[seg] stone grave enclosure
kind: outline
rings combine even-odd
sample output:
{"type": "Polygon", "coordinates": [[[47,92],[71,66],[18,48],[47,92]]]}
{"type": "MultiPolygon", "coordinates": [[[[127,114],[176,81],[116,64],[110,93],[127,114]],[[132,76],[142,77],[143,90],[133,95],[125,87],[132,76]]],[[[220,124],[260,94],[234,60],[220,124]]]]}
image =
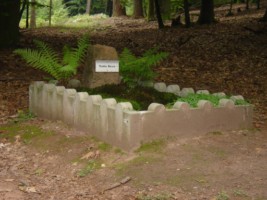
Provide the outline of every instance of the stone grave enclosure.
{"type": "MultiPolygon", "coordinates": [[[[242,99],[242,96],[232,96],[231,99],[221,99],[219,107],[215,107],[208,101],[202,100],[198,102],[198,108],[190,108],[188,104],[184,102],[176,102],[171,109],[166,109],[164,105],[152,102],[146,111],[134,111],[130,102],[118,103],[112,98],[104,99],[99,95],[89,95],[84,92],[78,92],[74,89],[67,89],[62,86],[57,86],[53,84],[47,84],[40,81],[32,84],[29,89],[30,111],[39,117],[51,120],[60,120],[72,127],[85,132],[102,140],[112,145],[114,145],[126,151],[130,151],[139,147],[142,142],[148,142],[154,139],[167,136],[186,137],[198,136],[209,132],[235,130],[252,128],[253,105],[244,105],[240,106],[234,105],[234,101],[238,99],[242,99]]],[[[181,96],[185,96],[189,93],[194,93],[193,88],[183,88],[181,91],[178,85],[171,85],[167,86],[163,83],[155,83],[154,88],[162,92],[171,92],[181,96]]],[[[208,90],[201,90],[196,93],[208,93],[208,90]]],[[[216,93],[213,95],[226,95],[223,93],[216,93]]]]}

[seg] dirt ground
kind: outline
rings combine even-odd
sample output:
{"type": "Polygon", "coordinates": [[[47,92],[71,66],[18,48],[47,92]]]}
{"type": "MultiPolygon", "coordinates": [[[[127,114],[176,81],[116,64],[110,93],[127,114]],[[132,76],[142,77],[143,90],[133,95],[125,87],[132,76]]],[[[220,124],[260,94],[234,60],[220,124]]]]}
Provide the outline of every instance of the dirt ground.
{"type": "Polygon", "coordinates": [[[178,84],[182,87],[192,87],[196,89],[207,89],[213,92],[223,91],[228,94],[241,94],[255,106],[254,129],[220,133],[221,132],[208,133],[196,138],[187,138],[182,140],[178,138],[167,138],[143,145],[137,152],[126,153],[67,127],[59,122],[51,122],[38,119],[31,119],[27,116],[13,117],[20,110],[28,110],[28,87],[31,82],[37,80],[43,80],[47,75],[37,70],[30,68],[17,56],[12,53],[13,49],[0,50],[0,178],[0,199],[52,199],[58,200],[65,199],[137,199],[142,200],[159,199],[205,199],[210,200],[245,199],[262,200],[267,199],[267,144],[267,94],[266,90],[267,82],[267,25],[257,21],[263,14],[263,10],[250,10],[229,18],[219,17],[219,23],[209,26],[195,26],[189,29],[182,28],[158,30],[155,22],[148,23],[141,19],[137,20],[112,18],[101,22],[93,29],[70,29],[62,27],[43,28],[31,30],[21,30],[22,35],[19,47],[33,47],[32,39],[40,39],[51,43],[56,49],[60,50],[64,44],[74,45],[77,38],[87,31],[91,33],[91,40],[93,44],[102,44],[114,46],[120,53],[125,46],[138,55],[152,47],[158,46],[161,51],[165,51],[170,53],[169,59],[154,69],[160,74],[155,80],[178,84]]]}

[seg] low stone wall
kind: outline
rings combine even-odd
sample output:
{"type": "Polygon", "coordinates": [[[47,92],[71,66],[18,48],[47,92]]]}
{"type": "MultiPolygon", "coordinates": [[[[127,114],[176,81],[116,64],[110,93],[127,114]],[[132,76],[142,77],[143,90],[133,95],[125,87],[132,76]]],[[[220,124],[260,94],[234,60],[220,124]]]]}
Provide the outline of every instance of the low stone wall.
{"type": "MultiPolygon", "coordinates": [[[[198,101],[198,108],[190,108],[188,104],[183,102],[176,102],[171,109],[166,109],[164,105],[152,102],[146,111],[134,111],[131,103],[118,103],[112,98],[104,99],[99,95],[89,95],[84,92],[77,93],[75,89],[67,89],[62,86],[56,86],[53,84],[46,84],[43,82],[36,82],[29,87],[30,111],[39,117],[54,120],[60,120],[69,125],[98,138],[108,143],[128,151],[138,148],[142,142],[147,142],[165,136],[176,136],[180,137],[189,136],[197,136],[208,132],[234,130],[252,128],[252,123],[253,107],[249,105],[243,106],[238,106],[234,105],[234,100],[239,99],[243,96],[236,96],[232,97],[233,100],[225,99],[221,99],[219,107],[213,107],[210,102],[204,100],[198,101]]],[[[189,88],[180,90],[178,85],[166,86],[166,91],[182,95],[194,92],[194,90],[189,88]]],[[[159,86],[165,88],[163,83],[158,83],[154,85],[157,90],[159,86]]],[[[209,91],[203,90],[197,93],[206,93],[209,91]]],[[[222,93],[218,93],[214,95],[225,95],[222,93]]]]}

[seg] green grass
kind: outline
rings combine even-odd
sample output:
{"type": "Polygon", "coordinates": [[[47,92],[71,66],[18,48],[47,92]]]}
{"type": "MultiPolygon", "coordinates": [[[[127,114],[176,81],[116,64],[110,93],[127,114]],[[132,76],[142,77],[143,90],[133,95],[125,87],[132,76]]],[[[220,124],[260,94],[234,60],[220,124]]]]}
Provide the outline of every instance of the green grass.
{"type": "Polygon", "coordinates": [[[114,167],[118,174],[123,174],[129,170],[134,169],[132,168],[137,168],[144,165],[156,162],[160,160],[161,159],[152,155],[141,155],[127,162],[120,163],[115,165],[114,167]]]}
{"type": "Polygon", "coordinates": [[[229,200],[230,198],[228,194],[224,191],[222,191],[218,193],[216,197],[216,200],[229,200]]]}
{"type": "MultiPolygon", "coordinates": [[[[188,96],[179,98],[178,97],[177,101],[186,102],[192,107],[196,108],[199,101],[202,100],[206,100],[212,103],[214,107],[218,107],[219,105],[219,101],[222,99],[230,99],[230,97],[229,96],[221,97],[210,94],[189,94],[188,96]]],[[[249,103],[245,100],[236,100],[235,103],[235,105],[249,105],[249,103]]],[[[174,101],[173,105],[175,103],[174,101]]]]}
{"type": "Polygon", "coordinates": [[[89,174],[90,174],[101,167],[101,164],[99,160],[90,160],[85,166],[85,167],[80,170],[77,175],[79,176],[77,177],[84,177],[88,175],[89,174]]]}
{"type": "Polygon", "coordinates": [[[12,123],[1,127],[1,130],[5,132],[2,134],[0,134],[0,138],[4,138],[11,142],[13,142],[15,141],[17,136],[19,136],[22,141],[26,144],[27,144],[31,143],[32,139],[38,137],[44,137],[53,135],[53,132],[48,132],[43,130],[39,127],[36,125],[31,125],[19,123],[12,123]]]}
{"type": "Polygon", "coordinates": [[[161,194],[151,195],[147,195],[143,194],[138,196],[137,199],[138,200],[168,200],[172,199],[172,195],[167,193],[159,193],[161,194]]]}
{"type": "Polygon", "coordinates": [[[248,196],[245,191],[238,189],[237,189],[233,191],[233,195],[237,197],[248,197],[248,196]]]}
{"type": "Polygon", "coordinates": [[[161,152],[162,150],[166,145],[166,140],[164,139],[157,139],[159,140],[154,140],[154,141],[142,144],[136,151],[137,152],[161,152]]]}
{"type": "Polygon", "coordinates": [[[113,148],[112,147],[111,145],[104,142],[100,142],[98,145],[98,149],[105,152],[109,151],[113,148]]]}

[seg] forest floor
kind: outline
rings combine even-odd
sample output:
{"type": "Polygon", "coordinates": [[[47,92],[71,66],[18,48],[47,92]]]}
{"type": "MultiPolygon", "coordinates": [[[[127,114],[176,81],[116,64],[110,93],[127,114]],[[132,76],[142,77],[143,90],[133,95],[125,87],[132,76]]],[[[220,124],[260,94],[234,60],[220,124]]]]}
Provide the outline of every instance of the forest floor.
{"type": "Polygon", "coordinates": [[[19,121],[28,117],[13,118],[19,110],[28,110],[28,86],[33,81],[42,80],[48,75],[29,67],[16,55],[11,52],[15,49],[0,50],[0,122],[0,178],[0,199],[188,199],[254,199],[260,200],[267,199],[267,158],[267,91],[267,25],[257,21],[263,14],[263,10],[251,10],[238,13],[228,18],[220,16],[218,23],[208,26],[195,25],[191,28],[167,28],[159,31],[155,22],[146,22],[141,19],[135,20],[127,18],[113,18],[97,21],[93,27],[87,28],[48,27],[29,30],[21,30],[22,35],[19,47],[33,47],[33,39],[39,39],[51,43],[56,49],[60,50],[64,44],[75,45],[77,38],[86,32],[90,32],[92,44],[102,44],[112,46],[120,52],[126,47],[132,50],[135,54],[140,55],[149,48],[156,47],[171,54],[169,58],[154,69],[158,72],[157,81],[163,81],[168,84],[177,84],[181,87],[192,87],[196,89],[207,89],[211,92],[219,92],[223,91],[227,94],[241,94],[255,106],[255,112],[254,121],[255,129],[221,133],[211,133],[195,138],[180,139],[176,138],[161,140],[149,145],[144,146],[139,152],[125,153],[75,131],[59,123],[33,119],[23,122],[19,121]],[[14,135],[6,139],[6,135],[14,135]]]}

